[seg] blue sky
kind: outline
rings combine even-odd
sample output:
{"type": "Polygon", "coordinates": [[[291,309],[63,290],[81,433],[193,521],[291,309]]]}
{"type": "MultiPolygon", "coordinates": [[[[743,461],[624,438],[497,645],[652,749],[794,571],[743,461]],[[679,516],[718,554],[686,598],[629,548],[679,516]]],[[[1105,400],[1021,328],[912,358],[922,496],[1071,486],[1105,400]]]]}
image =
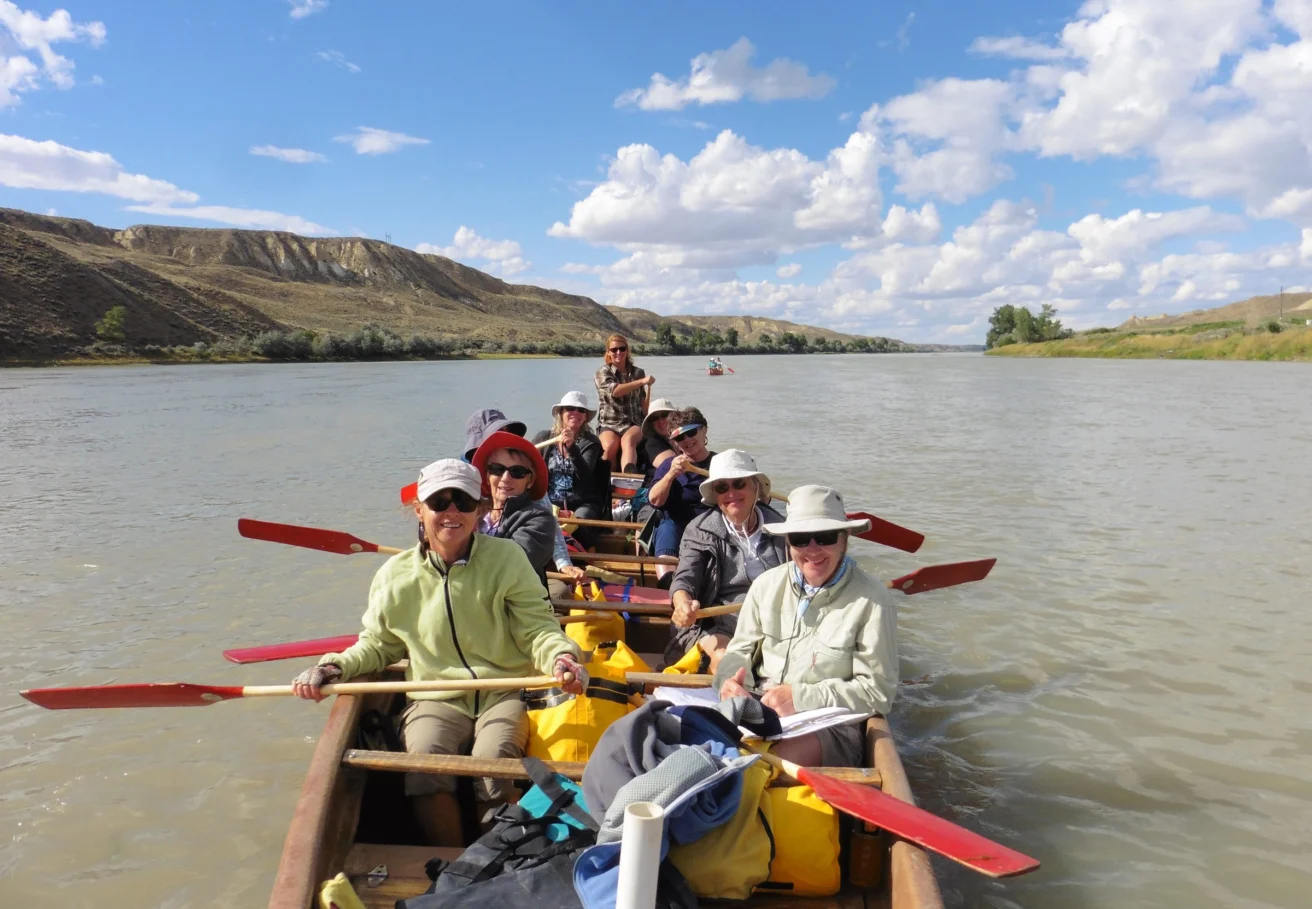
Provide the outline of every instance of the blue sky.
{"type": "Polygon", "coordinates": [[[376,238],[458,259],[516,282],[540,284],[667,313],[750,313],[917,341],[980,341],[993,306],[1052,302],[1075,327],[1118,323],[1131,314],[1192,310],[1312,281],[1312,104],[1312,5],[1311,0],[1192,0],[1185,18],[1176,0],[1062,2],[712,3],[633,5],[367,3],[362,0],[235,0],[221,4],[88,0],[64,6],[0,0],[0,204],[122,227],[134,223],[221,225],[376,238]]]}

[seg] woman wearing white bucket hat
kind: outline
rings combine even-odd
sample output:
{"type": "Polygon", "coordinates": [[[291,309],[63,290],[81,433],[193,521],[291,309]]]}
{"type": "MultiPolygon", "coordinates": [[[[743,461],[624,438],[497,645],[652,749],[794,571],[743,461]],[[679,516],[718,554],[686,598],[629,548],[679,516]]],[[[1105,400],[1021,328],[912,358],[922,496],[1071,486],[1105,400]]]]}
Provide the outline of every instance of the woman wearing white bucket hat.
{"type": "MultiPolygon", "coordinates": [[[[553,425],[551,430],[538,433],[533,442],[539,443],[556,436],[560,440],[543,453],[548,467],[548,497],[552,504],[581,518],[599,519],[604,517],[605,498],[610,494],[609,484],[604,471],[599,468],[602,457],[602,444],[589,425],[596,411],[590,407],[586,395],[578,391],[569,391],[552,407],[553,425]]],[[[579,528],[574,534],[585,547],[593,545],[597,531],[592,528],[579,528]]]]}
{"type": "MultiPolygon", "coordinates": [[[[715,685],[722,698],[747,695],[751,687],[765,690],[760,701],[785,715],[821,707],[843,707],[862,714],[887,714],[897,691],[896,607],[884,583],[866,573],[846,554],[848,533],[870,528],[867,520],[848,520],[841,495],[830,487],[807,485],[791,492],[787,520],[764,525],[765,532],[787,538],[790,562],[762,573],[749,589],[736,629],[715,672],[715,685]]],[[[776,754],[804,765],[856,766],[862,758],[861,724],[852,723],[781,742],[776,754]]]]}
{"type": "Polygon", "coordinates": [[[651,402],[641,428],[643,439],[642,450],[648,465],[647,474],[648,486],[652,474],[657,467],[677,455],[668,438],[670,417],[678,411],[677,407],[670,399],[658,398],[651,402]]]}
{"type": "Polygon", "coordinates": [[[700,484],[701,499],[712,509],[694,518],[685,529],[679,548],[679,560],[670,589],[674,609],[671,636],[665,655],[667,663],[679,661],[696,648],[701,651],[697,672],[708,666],[714,672],[738,622],[734,614],[699,620],[697,614],[700,607],[740,602],[755,579],[769,569],[785,563],[789,557],[783,538],[763,533],[765,524],[784,520],[770,505],[770,481],[747,452],[732,448],[711,457],[708,478],[700,484]]]}

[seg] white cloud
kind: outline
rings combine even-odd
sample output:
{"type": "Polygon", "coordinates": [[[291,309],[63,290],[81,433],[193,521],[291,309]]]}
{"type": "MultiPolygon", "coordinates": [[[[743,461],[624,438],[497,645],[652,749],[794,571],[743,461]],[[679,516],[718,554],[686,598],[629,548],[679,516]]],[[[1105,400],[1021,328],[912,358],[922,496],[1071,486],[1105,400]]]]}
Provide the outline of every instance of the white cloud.
{"type": "Polygon", "coordinates": [[[427,145],[431,141],[427,139],[410,136],[403,133],[361,126],[352,134],[339,135],[332,141],[351,144],[358,155],[373,155],[393,153],[408,145],[427,145]]]}
{"type": "Polygon", "coordinates": [[[287,215],[279,212],[211,205],[183,207],[160,203],[141,205],[131,205],[126,207],[128,211],[151,214],[167,217],[211,221],[247,229],[286,231],[304,235],[336,235],[336,231],[294,215],[287,215]]]}
{"type": "Polygon", "coordinates": [[[778,277],[785,279],[790,279],[798,275],[802,270],[802,265],[798,263],[790,263],[777,269],[776,273],[778,277]]]}
{"type": "Polygon", "coordinates": [[[337,50],[316,51],[316,56],[325,61],[333,65],[346,70],[354,74],[362,71],[361,67],[356,64],[345,57],[343,53],[337,50]]]}
{"type": "Polygon", "coordinates": [[[507,277],[519,274],[531,267],[531,262],[524,260],[522,246],[514,240],[493,240],[480,236],[471,228],[461,225],[455,233],[452,245],[444,247],[426,243],[419,244],[414,248],[418,253],[437,255],[463,262],[471,259],[482,260],[489,263],[488,268],[498,274],[507,277]]]}
{"type": "Polygon", "coordinates": [[[0,0],[0,109],[19,103],[19,94],[39,88],[42,75],[58,88],[67,89],[74,85],[74,63],[53,50],[51,45],[60,42],[87,42],[97,47],[105,40],[106,30],[103,23],[96,21],[82,23],[74,22],[67,10],[59,9],[44,18],[35,12],[23,10],[9,0],[0,0]],[[12,54],[14,48],[36,53],[40,66],[24,53],[12,54]]]}
{"type": "Polygon", "coordinates": [[[971,52],[987,56],[995,56],[1016,59],[1039,61],[1051,61],[1068,59],[1072,54],[1067,48],[1047,45],[1021,37],[979,37],[969,46],[971,52]]]}
{"type": "Polygon", "coordinates": [[[783,58],[775,59],[763,68],[752,66],[751,61],[756,47],[744,36],[728,48],[700,54],[692,59],[689,77],[674,81],[659,73],[653,75],[647,88],[627,90],[615,100],[616,108],[632,105],[644,110],[680,110],[690,104],[703,105],[734,102],[746,97],[759,102],[787,99],[820,98],[829,93],[836,84],[834,79],[824,74],[811,75],[805,65],[783,58]]]}
{"type": "Polygon", "coordinates": [[[325,9],[328,5],[329,0],[288,0],[290,7],[290,16],[294,19],[302,19],[321,11],[325,9]]]}
{"type": "Polygon", "coordinates": [[[192,203],[198,200],[198,196],[165,181],[129,173],[110,155],[102,152],[78,150],[49,140],[37,141],[14,135],[0,134],[0,184],[14,188],[99,193],[144,203],[192,203]]]}
{"type": "Polygon", "coordinates": [[[264,145],[260,146],[252,146],[249,152],[254,155],[274,158],[288,163],[301,164],[324,162],[328,160],[325,155],[320,153],[298,148],[284,148],[271,145],[264,145]]]}
{"type": "Polygon", "coordinates": [[[882,234],[885,241],[923,244],[936,242],[942,230],[942,224],[936,207],[931,203],[925,203],[919,211],[907,209],[899,205],[891,205],[882,225],[882,234]]]}

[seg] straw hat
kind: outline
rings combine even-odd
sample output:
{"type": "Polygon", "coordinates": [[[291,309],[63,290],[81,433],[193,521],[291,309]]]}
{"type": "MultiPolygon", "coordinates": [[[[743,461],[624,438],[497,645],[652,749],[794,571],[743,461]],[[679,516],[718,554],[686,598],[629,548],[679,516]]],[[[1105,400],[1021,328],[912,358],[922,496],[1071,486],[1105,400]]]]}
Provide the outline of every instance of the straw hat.
{"type": "Polygon", "coordinates": [[[647,414],[642,424],[641,430],[643,437],[650,438],[652,434],[651,424],[661,416],[679,410],[670,399],[658,398],[650,403],[647,414]]]}
{"type": "Polygon", "coordinates": [[[757,469],[756,461],[746,452],[738,449],[729,449],[713,456],[709,468],[710,476],[699,485],[703,503],[713,507],[718,503],[712,485],[717,481],[748,477],[756,477],[760,485],[758,500],[763,503],[769,503],[771,485],[768,476],[757,469]]]}
{"type": "Polygon", "coordinates": [[[793,490],[788,497],[787,519],[782,523],[763,524],[763,530],[769,534],[782,535],[791,533],[820,532],[835,530],[847,530],[860,533],[869,529],[872,523],[866,519],[848,520],[841,494],[833,488],[816,485],[805,485],[793,490]]]}
{"type": "Polygon", "coordinates": [[[561,410],[567,407],[580,408],[586,411],[588,421],[595,417],[596,411],[590,407],[587,397],[583,392],[575,391],[569,391],[564,395],[559,403],[552,406],[551,410],[553,417],[558,416],[561,410]]]}

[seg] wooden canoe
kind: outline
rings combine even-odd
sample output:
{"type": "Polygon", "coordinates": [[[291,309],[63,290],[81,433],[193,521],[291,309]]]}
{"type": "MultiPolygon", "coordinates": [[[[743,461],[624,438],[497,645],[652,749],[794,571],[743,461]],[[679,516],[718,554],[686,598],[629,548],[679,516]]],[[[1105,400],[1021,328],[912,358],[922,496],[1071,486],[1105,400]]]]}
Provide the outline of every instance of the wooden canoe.
{"type": "MultiPolygon", "coordinates": [[[[367,909],[392,909],[396,900],[421,894],[430,885],[423,866],[434,855],[453,860],[461,851],[422,845],[403,794],[402,770],[440,772],[473,777],[487,776],[522,777],[518,761],[487,761],[467,757],[413,756],[395,752],[370,750],[360,737],[361,718],[371,711],[389,712],[397,706],[390,695],[337,696],[317,745],[288,832],[269,905],[270,909],[317,909],[320,885],[344,871],[367,909]]],[[[873,838],[879,884],[868,888],[845,882],[844,890],[833,897],[809,898],[770,894],[749,898],[748,909],[943,909],[941,896],[927,854],[909,843],[879,836],[873,838]]],[[[907,801],[914,801],[887,722],[877,716],[866,723],[867,770],[835,771],[850,779],[879,782],[885,792],[907,801]]],[[[667,633],[667,626],[650,618],[629,624],[629,641],[644,649],[667,633]]],[[[561,763],[554,768],[577,779],[584,765],[561,763]]]]}

